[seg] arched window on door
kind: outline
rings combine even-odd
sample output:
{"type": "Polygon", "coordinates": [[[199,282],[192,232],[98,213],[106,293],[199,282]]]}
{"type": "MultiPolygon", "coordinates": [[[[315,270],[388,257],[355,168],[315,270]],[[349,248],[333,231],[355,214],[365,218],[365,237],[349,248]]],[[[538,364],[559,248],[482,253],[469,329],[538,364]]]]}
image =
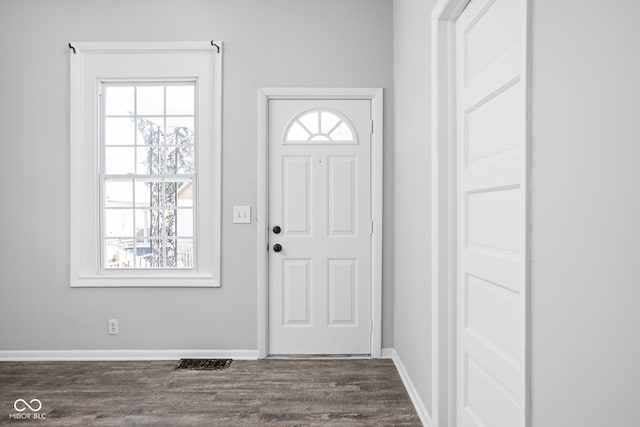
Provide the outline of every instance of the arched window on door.
{"type": "Polygon", "coordinates": [[[354,130],[348,120],[336,112],[325,110],[316,109],[314,110],[306,111],[294,118],[285,131],[284,143],[331,143],[335,142],[344,143],[357,143],[354,130]]]}

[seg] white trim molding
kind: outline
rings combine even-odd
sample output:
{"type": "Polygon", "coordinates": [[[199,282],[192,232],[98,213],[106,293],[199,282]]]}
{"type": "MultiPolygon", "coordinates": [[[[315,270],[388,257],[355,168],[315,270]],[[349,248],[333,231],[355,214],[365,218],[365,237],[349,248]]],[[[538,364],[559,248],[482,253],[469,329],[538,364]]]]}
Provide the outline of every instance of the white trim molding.
{"type": "MultiPolygon", "coordinates": [[[[431,280],[432,286],[432,419],[434,427],[451,427],[456,426],[456,291],[456,242],[457,238],[456,231],[456,190],[457,186],[456,173],[456,87],[455,22],[471,0],[438,0],[431,14],[431,163],[432,194],[431,198],[432,214],[431,230],[432,234],[431,280]]],[[[527,85],[527,151],[530,151],[530,124],[531,120],[530,107],[531,32],[529,23],[531,18],[531,0],[526,0],[525,29],[526,69],[522,77],[527,85]]],[[[531,426],[530,403],[531,382],[530,375],[531,368],[529,344],[527,344],[527,396],[525,400],[528,407],[526,425],[531,426]]],[[[526,341],[530,343],[530,315],[527,307],[526,341]]],[[[530,192],[527,188],[527,206],[529,206],[530,192]]],[[[526,293],[530,292],[529,280],[527,278],[526,293]]]]}
{"type": "Polygon", "coordinates": [[[222,46],[222,42],[201,41],[197,42],[70,42],[70,97],[69,101],[70,127],[70,248],[69,281],[72,287],[220,287],[221,252],[222,136],[222,55],[214,46],[222,46]],[[195,162],[195,213],[194,268],[159,269],[147,268],[113,269],[104,267],[104,232],[101,228],[102,205],[101,184],[103,178],[102,137],[103,131],[101,99],[104,85],[115,83],[153,82],[191,81],[196,89],[195,112],[196,153],[195,162]]]}
{"type": "Polygon", "coordinates": [[[456,341],[455,337],[456,301],[455,271],[456,235],[455,221],[450,221],[456,214],[455,195],[451,193],[456,187],[456,175],[455,164],[456,160],[455,79],[455,21],[470,0],[439,0],[432,11],[431,21],[431,138],[432,222],[431,226],[432,240],[431,276],[432,290],[431,312],[432,320],[432,407],[431,413],[433,425],[437,427],[455,426],[456,341]]]}
{"type": "Polygon", "coordinates": [[[378,359],[381,355],[382,335],[382,251],[383,205],[383,88],[258,88],[258,195],[257,218],[258,226],[257,247],[258,271],[257,275],[258,291],[258,358],[268,357],[268,256],[267,252],[268,236],[268,108],[269,100],[276,99],[362,99],[371,101],[373,128],[371,152],[372,191],[371,200],[373,227],[371,246],[371,283],[372,287],[371,298],[372,327],[371,338],[371,356],[378,359]]]}
{"type": "Polygon", "coordinates": [[[227,358],[239,360],[256,360],[258,354],[257,350],[26,350],[24,351],[0,351],[0,361],[17,361],[21,362],[32,361],[136,361],[159,360],[178,360],[184,358],[227,358]]]}
{"type": "Polygon", "coordinates": [[[432,427],[432,420],[410,377],[399,356],[394,348],[384,348],[382,351],[382,358],[393,360],[395,366],[416,411],[422,423],[426,427],[432,427]]]}

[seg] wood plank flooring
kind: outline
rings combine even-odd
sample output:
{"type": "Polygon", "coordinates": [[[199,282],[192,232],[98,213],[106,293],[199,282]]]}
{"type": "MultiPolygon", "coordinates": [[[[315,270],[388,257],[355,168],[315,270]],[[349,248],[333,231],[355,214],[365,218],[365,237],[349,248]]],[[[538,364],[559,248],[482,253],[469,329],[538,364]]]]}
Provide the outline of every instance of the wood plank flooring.
{"type": "Polygon", "coordinates": [[[254,361],[234,361],[229,368],[219,371],[174,370],[175,361],[145,362],[0,362],[0,425],[82,426],[117,426],[122,425],[167,426],[248,426],[265,425],[292,426],[421,426],[420,421],[391,360],[284,360],[269,359],[254,361]],[[35,398],[43,402],[39,414],[46,413],[46,420],[17,420],[9,418],[9,414],[15,414],[14,401],[21,398],[28,402],[35,398]]]}

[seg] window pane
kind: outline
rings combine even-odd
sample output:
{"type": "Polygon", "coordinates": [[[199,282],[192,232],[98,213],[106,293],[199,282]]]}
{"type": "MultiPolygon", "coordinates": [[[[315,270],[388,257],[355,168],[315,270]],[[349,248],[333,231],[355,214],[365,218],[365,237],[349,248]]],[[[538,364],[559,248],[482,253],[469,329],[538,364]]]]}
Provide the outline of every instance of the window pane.
{"type": "Polygon", "coordinates": [[[160,146],[154,146],[150,147],[137,147],[136,174],[157,174],[164,173],[165,169],[165,149],[160,146]]]}
{"type": "Polygon", "coordinates": [[[164,115],[164,86],[137,86],[137,115],[164,115]]]}
{"type": "Polygon", "coordinates": [[[148,209],[135,209],[135,237],[148,237],[152,234],[150,232],[151,224],[151,211],[148,209]]]}
{"type": "Polygon", "coordinates": [[[105,207],[126,207],[133,206],[133,188],[131,180],[114,180],[110,179],[105,181],[104,186],[104,199],[105,207]]]}
{"type": "Polygon", "coordinates": [[[190,181],[185,181],[180,184],[178,189],[177,204],[178,207],[193,207],[193,196],[194,190],[193,185],[193,181],[189,180],[190,181]]]}
{"type": "Polygon", "coordinates": [[[145,239],[136,239],[135,260],[137,268],[146,268],[161,267],[159,255],[159,249],[161,245],[160,241],[154,240],[153,248],[152,245],[151,240],[145,239]]]}
{"type": "Polygon", "coordinates": [[[321,133],[328,134],[336,126],[341,119],[335,114],[329,112],[323,111],[321,114],[321,133]]]}
{"type": "Polygon", "coordinates": [[[159,268],[164,267],[165,256],[164,253],[164,244],[163,240],[157,239],[150,239],[149,242],[149,246],[148,253],[149,251],[148,259],[148,263],[150,268],[159,268]]]}
{"type": "Polygon", "coordinates": [[[168,117],[166,123],[166,144],[175,144],[182,145],[194,143],[194,117],[168,117]]]}
{"type": "Polygon", "coordinates": [[[287,141],[306,141],[310,136],[309,132],[305,129],[304,129],[302,125],[296,121],[290,128],[286,138],[287,141]]]}
{"type": "MultiPolygon", "coordinates": [[[[191,180],[183,180],[177,181],[169,180],[165,180],[164,187],[164,203],[166,207],[171,207],[178,206],[180,202],[178,201],[181,199],[188,201],[192,196],[190,186],[191,180]]],[[[192,202],[186,202],[190,204],[192,202]]]]}
{"type": "Polygon", "coordinates": [[[190,174],[194,172],[194,146],[167,146],[166,150],[167,150],[166,166],[165,171],[170,174],[190,174]]]}
{"type": "MultiPolygon", "coordinates": [[[[153,255],[153,248],[151,247],[150,240],[144,239],[136,239],[135,243],[131,240],[107,240],[108,248],[106,256],[107,263],[107,267],[112,264],[111,268],[126,267],[146,268],[159,266],[159,257],[157,252],[155,258],[153,255]],[[152,265],[155,261],[156,265],[152,265]]],[[[160,242],[157,246],[160,247],[160,242]]]]}
{"type": "Polygon", "coordinates": [[[128,86],[107,86],[105,90],[105,111],[106,115],[134,115],[134,87],[128,86]]]}
{"type": "Polygon", "coordinates": [[[178,86],[167,86],[166,90],[167,108],[167,115],[194,115],[194,85],[180,85],[178,86]]]}
{"type": "Polygon", "coordinates": [[[152,181],[136,178],[134,187],[135,195],[135,203],[137,208],[143,207],[147,207],[151,206],[151,189],[152,181]]]}
{"type": "Polygon", "coordinates": [[[308,113],[301,117],[299,120],[306,129],[313,134],[319,133],[319,112],[314,112],[308,113]]]}
{"type": "Polygon", "coordinates": [[[165,229],[163,211],[159,209],[150,209],[150,217],[149,236],[154,237],[160,237],[164,236],[164,227],[165,229]]]}
{"type": "Polygon", "coordinates": [[[133,237],[133,210],[129,209],[105,209],[104,213],[105,223],[105,237],[133,237]]]}
{"type": "Polygon", "coordinates": [[[169,181],[165,181],[164,186],[164,203],[165,207],[172,207],[177,206],[177,190],[179,183],[169,181]]]}
{"type": "Polygon", "coordinates": [[[330,140],[327,136],[323,135],[315,135],[309,140],[312,141],[322,141],[327,142],[325,141],[330,141],[330,140]]]}
{"type": "Polygon", "coordinates": [[[194,264],[193,241],[189,239],[177,239],[177,248],[176,267],[181,268],[193,268],[194,264]]]}
{"type": "Polygon", "coordinates": [[[135,145],[135,122],[130,118],[105,118],[105,145],[135,145]]]}
{"type": "Polygon", "coordinates": [[[179,209],[175,212],[177,212],[176,222],[177,230],[177,237],[193,237],[193,209],[179,209]]]}
{"type": "Polygon", "coordinates": [[[136,125],[137,139],[137,145],[142,146],[146,146],[164,144],[164,117],[138,117],[136,125]]]}
{"type": "Polygon", "coordinates": [[[136,207],[162,207],[162,180],[158,179],[136,179],[135,190],[135,197],[136,207]]]}
{"type": "Polygon", "coordinates": [[[107,239],[105,242],[105,268],[123,268],[134,267],[134,261],[127,251],[126,248],[131,245],[132,241],[125,241],[117,239],[107,239]]]}
{"type": "Polygon", "coordinates": [[[177,267],[177,257],[178,253],[177,248],[177,239],[167,239],[165,242],[165,250],[164,255],[165,257],[166,267],[173,267],[173,268],[177,267]]]}
{"type": "Polygon", "coordinates": [[[343,121],[329,136],[335,141],[351,141],[354,139],[351,131],[348,125],[343,121]]]}
{"type": "Polygon", "coordinates": [[[105,174],[125,174],[134,173],[135,169],[134,161],[135,159],[133,147],[105,147],[105,174]]]}

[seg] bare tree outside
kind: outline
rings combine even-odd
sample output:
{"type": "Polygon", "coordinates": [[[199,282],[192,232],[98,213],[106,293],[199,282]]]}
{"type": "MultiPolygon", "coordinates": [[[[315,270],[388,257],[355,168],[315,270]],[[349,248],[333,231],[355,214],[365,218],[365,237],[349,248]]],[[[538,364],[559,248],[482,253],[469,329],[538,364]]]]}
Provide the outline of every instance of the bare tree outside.
{"type": "MultiPolygon", "coordinates": [[[[178,192],[183,183],[175,181],[154,181],[145,184],[150,188],[150,196],[149,205],[151,209],[150,238],[150,255],[149,260],[152,267],[176,267],[178,252],[176,237],[177,223],[178,218],[174,209],[163,209],[168,206],[175,208],[178,204],[178,192]]],[[[193,146],[194,138],[193,131],[185,127],[175,127],[172,132],[165,133],[162,128],[149,120],[138,117],[136,125],[139,132],[142,136],[145,144],[151,148],[147,152],[147,157],[144,161],[151,175],[170,174],[181,174],[193,172],[193,146]]]]}

